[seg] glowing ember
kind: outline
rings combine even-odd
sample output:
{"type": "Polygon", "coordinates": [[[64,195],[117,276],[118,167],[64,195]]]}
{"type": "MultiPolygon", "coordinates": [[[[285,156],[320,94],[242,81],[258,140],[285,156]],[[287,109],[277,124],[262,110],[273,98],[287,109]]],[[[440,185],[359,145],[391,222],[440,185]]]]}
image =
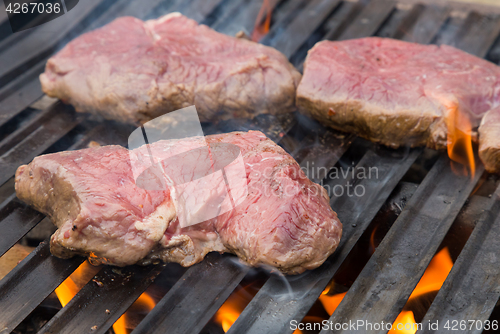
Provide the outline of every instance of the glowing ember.
{"type": "Polygon", "coordinates": [[[151,296],[144,292],[121,317],[114,323],[113,328],[115,334],[127,334],[130,332],[129,329],[134,329],[128,326],[128,318],[131,313],[147,313],[155,307],[156,303],[151,296]]]}
{"type": "Polygon", "coordinates": [[[469,117],[460,111],[456,106],[453,106],[448,108],[449,113],[447,119],[447,126],[448,130],[447,141],[447,149],[450,159],[470,168],[472,178],[475,173],[475,163],[472,145],[472,126],[469,117]]]}
{"type": "Polygon", "coordinates": [[[255,42],[258,42],[269,32],[271,20],[272,8],[271,0],[263,0],[263,2],[255,22],[255,27],[252,33],[251,40],[255,42]],[[265,19],[263,19],[265,14],[265,19]]]}

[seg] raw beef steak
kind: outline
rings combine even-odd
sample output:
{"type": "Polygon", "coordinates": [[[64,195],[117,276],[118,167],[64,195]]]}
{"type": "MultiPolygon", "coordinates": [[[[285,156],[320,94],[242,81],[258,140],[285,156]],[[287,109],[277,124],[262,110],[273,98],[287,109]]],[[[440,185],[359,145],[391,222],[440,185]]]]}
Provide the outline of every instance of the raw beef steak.
{"type": "Polygon", "coordinates": [[[301,76],[281,53],[272,48],[243,39],[226,36],[177,13],[172,13],[155,20],[144,21],[131,17],[122,17],[101,28],[83,35],[72,41],[57,54],[48,60],[45,71],[40,77],[43,90],[49,96],[58,98],[73,105],[77,111],[101,114],[106,118],[132,123],[142,123],[171,111],[195,104],[202,122],[235,117],[249,117],[263,113],[277,114],[292,111],[295,107],[295,91],[301,76]]]}
{"type": "MultiPolygon", "coordinates": [[[[145,264],[161,260],[189,266],[202,260],[207,253],[213,251],[234,253],[242,260],[251,265],[265,264],[275,267],[286,273],[294,274],[318,267],[336,249],[341,235],[342,227],[335,212],[330,208],[328,196],[324,188],[310,181],[291,156],[260,132],[250,131],[174,140],[159,141],[130,151],[120,146],[109,146],[57,153],[37,157],[30,164],[19,167],[16,174],[16,193],[19,198],[49,216],[58,228],[50,240],[53,255],[66,258],[79,254],[89,256],[94,263],[104,263],[122,266],[138,263],[145,264]],[[209,144],[211,157],[235,153],[227,150],[228,144],[237,147],[241,154],[244,176],[244,183],[233,183],[230,189],[231,197],[239,196],[243,200],[234,202],[233,209],[221,212],[217,217],[184,228],[178,218],[179,195],[170,188],[155,190],[154,177],[149,177],[143,172],[135,179],[133,170],[151,171],[152,155],[171,178],[184,178],[182,182],[192,180],[199,169],[199,159],[191,159],[184,155],[191,150],[197,154],[205,141],[209,144]],[[183,157],[174,163],[175,157],[183,157]]],[[[200,202],[196,192],[185,200],[194,202],[197,212],[206,212],[208,204],[200,202]]],[[[218,186],[207,183],[216,192],[218,186]]]]}
{"type": "Polygon", "coordinates": [[[304,65],[304,75],[297,91],[297,105],[301,111],[336,129],[354,133],[362,137],[394,147],[402,145],[425,146],[438,149],[446,147],[448,130],[446,119],[450,113],[459,112],[468,116],[474,128],[480,125],[479,131],[482,150],[481,158],[489,171],[500,171],[496,150],[500,145],[500,137],[492,135],[491,127],[498,127],[497,116],[481,120],[486,113],[500,105],[500,68],[494,64],[449,46],[423,45],[388,39],[374,37],[334,42],[324,41],[317,44],[310,50],[304,65]]]}

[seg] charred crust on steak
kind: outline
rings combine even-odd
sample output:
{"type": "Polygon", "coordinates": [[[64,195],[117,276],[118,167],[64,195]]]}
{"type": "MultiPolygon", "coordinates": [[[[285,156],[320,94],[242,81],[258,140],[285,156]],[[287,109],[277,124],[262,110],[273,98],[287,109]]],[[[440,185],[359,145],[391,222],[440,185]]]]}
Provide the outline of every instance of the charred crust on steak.
{"type": "Polygon", "coordinates": [[[356,101],[342,102],[329,104],[311,97],[297,95],[297,105],[300,112],[314,118],[331,127],[342,132],[353,133],[363,138],[395,148],[406,145],[413,147],[420,146],[427,146],[434,149],[446,149],[446,125],[444,120],[431,115],[420,114],[408,111],[398,115],[388,114],[376,106],[371,107],[356,101]],[[324,110],[335,110],[335,112],[329,112],[325,113],[324,110]]]}

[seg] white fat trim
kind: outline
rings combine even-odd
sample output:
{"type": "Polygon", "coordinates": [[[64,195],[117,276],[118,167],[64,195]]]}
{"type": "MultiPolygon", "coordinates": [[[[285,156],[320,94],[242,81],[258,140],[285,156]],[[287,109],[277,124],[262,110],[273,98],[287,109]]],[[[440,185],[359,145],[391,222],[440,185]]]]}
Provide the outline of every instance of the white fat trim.
{"type": "Polygon", "coordinates": [[[182,246],[183,244],[188,243],[192,240],[193,249],[189,251],[191,252],[196,249],[200,250],[207,249],[210,251],[226,252],[228,250],[222,242],[218,234],[214,232],[207,232],[205,240],[195,239],[194,240],[187,234],[183,234],[174,236],[168,241],[164,238],[161,243],[162,243],[162,248],[169,249],[182,246]]]}
{"type": "Polygon", "coordinates": [[[167,14],[155,20],[152,20],[156,23],[162,23],[172,18],[179,17],[180,17],[183,15],[179,12],[173,12],[168,14],[167,14]]]}
{"type": "Polygon", "coordinates": [[[147,232],[147,238],[153,241],[159,241],[163,236],[171,221],[175,220],[176,214],[175,207],[171,201],[166,201],[158,206],[155,211],[148,216],[140,222],[135,222],[135,228],[140,231],[144,231],[147,232]]]}
{"type": "Polygon", "coordinates": [[[182,14],[178,12],[173,12],[157,19],[155,19],[149,20],[145,22],[145,27],[148,31],[152,37],[154,41],[158,41],[162,38],[159,34],[155,33],[154,28],[155,25],[164,23],[170,19],[177,17],[182,16],[182,14]]]}

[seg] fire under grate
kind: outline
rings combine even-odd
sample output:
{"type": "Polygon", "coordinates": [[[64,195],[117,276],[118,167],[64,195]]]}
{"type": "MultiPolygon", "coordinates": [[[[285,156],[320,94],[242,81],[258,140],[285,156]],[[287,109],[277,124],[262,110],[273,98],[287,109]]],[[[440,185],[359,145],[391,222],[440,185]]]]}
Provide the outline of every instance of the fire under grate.
{"type": "MultiPolygon", "coordinates": [[[[0,256],[5,253],[45,217],[15,198],[13,175],[18,166],[29,162],[37,155],[57,151],[85,148],[91,140],[103,144],[125,144],[132,127],[77,114],[68,105],[43,99],[38,77],[48,57],[77,35],[105,24],[118,16],[131,15],[145,20],[176,10],[231,36],[241,30],[251,33],[262,2],[246,0],[173,0],[123,1],[100,0],[96,1],[80,1],[78,7],[54,22],[57,33],[47,35],[40,27],[14,34],[8,34],[6,17],[0,17],[0,201],[0,256]]],[[[260,42],[282,51],[300,70],[308,49],[321,39],[346,39],[375,35],[422,43],[442,43],[452,45],[496,63],[500,62],[500,9],[454,3],[420,1],[269,0],[273,8],[271,30],[260,42]]],[[[352,284],[344,298],[329,320],[338,324],[361,320],[372,323],[392,323],[401,312],[412,292],[458,216],[479,184],[488,178],[479,162],[474,178],[454,173],[449,159],[441,153],[436,159],[375,251],[352,284]]],[[[328,186],[363,185],[365,196],[332,196],[331,204],[344,226],[342,240],[336,252],[319,269],[285,279],[277,274],[268,275],[262,286],[227,333],[293,333],[290,323],[304,318],[359,242],[383,206],[427,150],[418,148],[393,150],[365,142],[355,168],[377,168],[378,178],[372,179],[350,177],[340,180],[326,180],[328,186]]],[[[484,322],[490,318],[500,296],[500,267],[497,262],[500,251],[500,187],[486,196],[474,195],[482,210],[472,217],[475,226],[445,282],[422,319],[422,323],[472,320],[484,322]]],[[[204,261],[186,270],[132,333],[210,333],[207,325],[226,300],[251,270],[235,262],[234,257],[209,254],[204,261]]],[[[124,268],[119,276],[109,267],[103,267],[87,285],[41,329],[39,333],[108,333],[109,329],[158,276],[169,272],[171,264],[124,268]]],[[[251,120],[234,120],[204,125],[205,134],[240,130],[259,129],[290,152],[303,167],[330,168],[340,164],[343,156],[360,140],[328,129],[299,115],[292,121],[264,115],[251,120]]],[[[42,303],[85,259],[77,257],[67,261],[50,256],[49,245],[45,240],[0,282],[0,333],[10,333],[42,303]]],[[[355,330],[348,328],[335,329],[335,333],[387,332],[387,330],[355,330]]],[[[481,333],[483,328],[468,328],[462,332],[481,333]]],[[[325,173],[310,177],[318,183],[325,177],[325,173]]],[[[432,332],[428,327],[418,332],[432,332]]]]}

